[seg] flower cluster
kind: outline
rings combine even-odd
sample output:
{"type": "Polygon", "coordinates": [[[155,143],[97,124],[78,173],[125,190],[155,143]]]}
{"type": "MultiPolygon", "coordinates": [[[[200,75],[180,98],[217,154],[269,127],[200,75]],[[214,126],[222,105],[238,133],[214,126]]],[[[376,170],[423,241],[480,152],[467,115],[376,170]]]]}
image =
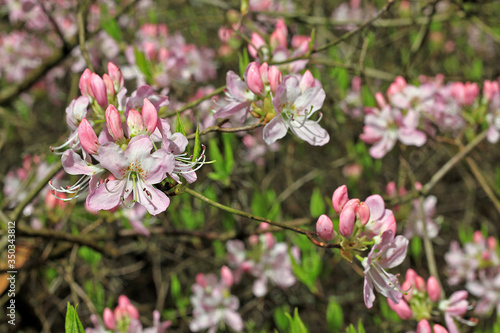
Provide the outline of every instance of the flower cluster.
{"type": "Polygon", "coordinates": [[[347,187],[344,185],[336,189],[332,197],[332,204],[334,209],[339,215],[338,235],[334,229],[332,220],[326,215],[321,215],[317,221],[316,228],[318,236],[327,241],[335,240],[340,242],[342,256],[351,262],[355,252],[366,250],[369,246],[373,246],[367,257],[363,258],[357,255],[356,256],[364,267],[365,280],[364,285],[364,299],[366,307],[371,308],[375,299],[373,288],[386,297],[397,303],[402,299],[402,292],[396,275],[387,272],[386,269],[393,268],[401,264],[406,256],[408,241],[405,237],[400,235],[396,236],[396,222],[392,211],[385,208],[385,204],[381,196],[377,195],[370,196],[363,202],[356,198],[349,200],[347,187]]]}
{"type": "MultiPolygon", "coordinates": [[[[283,19],[278,19],[274,30],[269,37],[269,43],[258,33],[252,33],[248,47],[249,54],[256,60],[264,62],[283,62],[289,59],[293,59],[305,55],[309,50],[309,45],[311,41],[311,37],[304,35],[295,35],[291,37],[291,48],[289,48],[288,42],[289,38],[288,33],[288,29],[283,19]]],[[[303,70],[307,64],[308,60],[296,60],[279,66],[281,70],[286,70],[291,73],[297,73],[303,70]]]]}
{"type": "Polygon", "coordinates": [[[204,160],[203,152],[198,158],[187,156],[186,149],[189,141],[182,133],[172,133],[168,121],[158,117],[158,108],[168,104],[167,97],[156,95],[150,86],[141,86],[128,97],[121,72],[117,66],[109,62],[108,72],[101,77],[87,69],[82,74],[79,85],[82,95],[71,102],[67,109],[67,123],[72,132],[66,143],[54,149],[61,150],[67,146],[71,148],[62,153],[62,164],[68,174],[83,175],[75,185],[65,188],[57,188],[53,186],[54,190],[71,196],[68,200],[76,198],[85,190],[90,190],[86,202],[90,211],[110,210],[121,204],[127,207],[133,206],[136,202],[145,207],[150,214],[156,215],[166,210],[169,204],[169,198],[154,186],[170,177],[179,184],[183,178],[190,183],[197,179],[194,167],[201,165],[204,160]],[[81,155],[76,152],[81,146],[82,150],[81,155]]]}
{"type": "MultiPolygon", "coordinates": [[[[244,242],[237,240],[227,241],[226,246],[228,253],[228,262],[231,267],[235,269],[235,282],[238,283],[241,279],[243,274],[247,273],[256,278],[253,285],[253,292],[256,297],[262,297],[267,293],[268,289],[267,284],[269,282],[283,289],[288,288],[295,284],[296,280],[292,272],[292,266],[287,244],[282,242],[277,242],[274,236],[270,233],[265,233],[259,237],[254,235],[250,239],[251,248],[246,251],[244,242]]],[[[292,253],[298,261],[299,259],[298,248],[292,248],[292,253]]]]}
{"type": "Polygon", "coordinates": [[[239,306],[239,302],[238,298],[230,294],[230,289],[234,282],[234,278],[232,272],[226,265],[221,268],[221,277],[220,282],[214,274],[205,275],[200,272],[196,277],[196,282],[192,287],[193,294],[191,297],[191,302],[193,306],[193,314],[194,318],[189,325],[191,331],[196,332],[209,328],[209,333],[215,333],[221,321],[223,321],[235,331],[243,331],[243,322],[241,317],[237,312],[239,306]]]}
{"type": "Polygon", "coordinates": [[[406,320],[414,319],[418,321],[417,328],[417,332],[433,332],[437,333],[458,332],[455,320],[466,323],[470,325],[474,325],[474,321],[466,321],[461,318],[469,308],[469,304],[467,300],[468,294],[465,290],[458,291],[452,294],[449,299],[441,300],[441,288],[438,281],[434,276],[430,276],[427,281],[416,273],[413,269],[408,269],[402,287],[405,292],[402,300],[396,304],[390,299],[387,300],[390,307],[401,319],[406,320]],[[434,324],[431,331],[431,326],[428,320],[432,320],[438,310],[443,314],[447,329],[439,324],[434,324]]]}
{"type": "Polygon", "coordinates": [[[284,137],[289,130],[301,139],[313,145],[318,146],[324,145],[329,142],[329,134],[318,123],[321,118],[321,113],[318,120],[309,119],[322,107],[326,95],[318,80],[316,80],[308,70],[302,76],[296,75],[288,75],[284,77],[281,72],[274,66],[270,66],[266,63],[260,64],[254,61],[247,66],[243,81],[233,70],[227,73],[227,87],[226,98],[227,104],[215,112],[214,116],[219,119],[235,115],[241,123],[245,120],[249,113],[265,122],[263,137],[264,141],[269,145],[284,137]]]}
{"type": "Polygon", "coordinates": [[[475,83],[450,82],[444,85],[444,78],[441,74],[433,78],[421,77],[421,86],[410,85],[401,77],[397,77],[389,87],[386,93],[387,100],[380,92],[375,95],[379,108],[365,108],[364,130],[360,137],[364,141],[373,145],[370,149],[370,155],[375,158],[381,158],[391,150],[398,140],[405,145],[413,145],[419,147],[425,144],[428,136],[434,136],[437,130],[453,133],[463,128],[468,121],[474,125],[483,122],[489,125],[488,140],[495,143],[499,137],[500,120],[499,111],[500,95],[498,82],[484,81],[483,96],[480,96],[479,86],[475,83]]]}
{"type": "Polygon", "coordinates": [[[96,315],[91,315],[91,320],[94,324],[94,328],[86,328],[85,333],[108,333],[112,332],[117,333],[123,332],[146,333],[164,333],[171,325],[171,321],[160,322],[160,314],[156,309],[153,313],[153,327],[147,328],[143,328],[139,318],[139,313],[137,309],[126,296],[121,295],[118,300],[118,306],[113,311],[109,308],[105,308],[103,316],[104,327],[100,325],[99,321],[96,315]]]}
{"type": "Polygon", "coordinates": [[[199,48],[192,44],[188,44],[180,33],[170,34],[167,26],[163,24],[144,24],[137,33],[135,44],[127,47],[126,52],[127,61],[133,66],[127,70],[127,78],[137,77],[138,84],[145,84],[147,78],[143,72],[138,68],[136,56],[138,51],[142,52],[149,64],[151,78],[151,82],[146,82],[158,88],[169,88],[172,82],[178,82],[185,83],[192,79],[199,82],[210,80],[215,78],[216,74],[216,67],[213,60],[215,53],[212,49],[206,48],[199,48]]]}
{"type": "Polygon", "coordinates": [[[466,283],[465,287],[470,293],[480,299],[475,308],[475,313],[482,316],[489,315],[495,307],[497,314],[500,314],[500,261],[497,252],[497,240],[491,236],[485,239],[480,231],[476,231],[473,236],[473,242],[468,242],[463,245],[463,249],[455,240],[450,245],[450,251],[445,254],[445,258],[447,265],[448,279],[449,285],[456,285],[465,281],[466,283]]]}

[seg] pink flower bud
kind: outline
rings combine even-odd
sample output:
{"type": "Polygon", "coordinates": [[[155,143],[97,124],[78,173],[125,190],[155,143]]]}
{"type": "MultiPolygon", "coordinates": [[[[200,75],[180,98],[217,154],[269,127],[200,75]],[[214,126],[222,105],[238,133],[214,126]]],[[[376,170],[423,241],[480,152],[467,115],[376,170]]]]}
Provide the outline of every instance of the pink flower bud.
{"type": "Polygon", "coordinates": [[[281,84],[283,76],[280,70],[275,66],[270,66],[269,70],[268,71],[268,79],[270,87],[271,92],[274,94],[276,93],[277,87],[281,84]]]}
{"type": "Polygon", "coordinates": [[[127,124],[130,130],[130,133],[131,137],[137,135],[141,133],[143,129],[143,121],[142,117],[140,113],[133,109],[131,109],[128,114],[127,120],[127,124]]]}
{"type": "Polygon", "coordinates": [[[121,89],[124,85],[124,79],[122,74],[120,70],[114,63],[110,62],[108,62],[108,67],[107,65],[108,70],[108,74],[112,81],[116,92],[120,91],[121,89]]]}
{"type": "Polygon", "coordinates": [[[348,201],[349,200],[348,195],[348,190],[346,185],[342,185],[335,190],[332,197],[332,204],[334,209],[337,214],[340,214],[344,206],[348,201]]]}
{"type": "Polygon", "coordinates": [[[350,237],[353,232],[356,219],[356,213],[357,207],[359,203],[359,199],[352,199],[347,202],[343,208],[339,218],[339,232],[342,236],[346,237],[350,237]]]}
{"type": "Polygon", "coordinates": [[[78,128],[78,132],[79,140],[84,150],[88,153],[93,155],[97,154],[98,145],[98,139],[96,134],[92,127],[85,117],[83,118],[78,128]]]}
{"type": "Polygon", "coordinates": [[[301,259],[301,255],[300,248],[297,246],[292,246],[291,251],[291,253],[296,262],[300,264],[301,259]]]}
{"type": "Polygon", "coordinates": [[[419,292],[425,292],[426,288],[426,283],[424,278],[420,276],[417,275],[415,279],[415,286],[419,292]]]}
{"type": "Polygon", "coordinates": [[[61,192],[57,193],[57,198],[54,190],[50,191],[48,191],[45,197],[45,206],[49,209],[47,210],[52,210],[56,209],[56,207],[62,208],[66,207],[67,203],[67,202],[59,199],[66,199],[67,197],[65,193],[61,192]]]}
{"type": "Polygon", "coordinates": [[[362,86],[362,80],[359,76],[355,76],[352,78],[351,85],[351,90],[354,92],[361,92],[362,86]]]}
{"type": "Polygon", "coordinates": [[[147,60],[152,61],[156,61],[156,47],[155,43],[146,41],[144,42],[143,43],[144,53],[147,60]]]}
{"type": "Polygon", "coordinates": [[[253,58],[257,58],[258,56],[258,52],[262,47],[266,46],[266,42],[260,35],[256,33],[252,33],[251,38],[251,42],[248,46],[248,50],[250,54],[253,58]]]}
{"type": "Polygon", "coordinates": [[[270,224],[265,222],[261,222],[259,225],[259,230],[266,230],[270,228],[270,224]]]}
{"type": "Polygon", "coordinates": [[[103,108],[107,107],[108,103],[107,95],[106,86],[102,78],[98,75],[94,73],[91,74],[90,82],[90,86],[95,99],[98,104],[103,108]]]}
{"type": "Polygon", "coordinates": [[[358,206],[356,213],[357,218],[359,219],[362,225],[363,226],[367,224],[370,219],[370,211],[368,206],[365,202],[361,202],[358,206]]]}
{"type": "Polygon", "coordinates": [[[264,91],[264,87],[260,73],[259,68],[259,67],[256,62],[253,62],[248,65],[246,72],[246,82],[248,87],[253,93],[257,95],[261,95],[264,91]]]}
{"type": "Polygon", "coordinates": [[[259,239],[258,235],[251,235],[249,238],[249,243],[253,246],[257,245],[259,243],[259,239]]]}
{"type": "Polygon", "coordinates": [[[415,284],[415,280],[418,275],[414,270],[410,268],[410,269],[407,270],[405,277],[405,281],[409,281],[413,286],[415,284]]]}
{"type": "Polygon", "coordinates": [[[479,244],[481,244],[482,243],[484,239],[482,235],[481,231],[478,230],[473,233],[473,239],[474,243],[479,244]]]}
{"type": "Polygon", "coordinates": [[[106,327],[111,330],[114,330],[116,325],[115,319],[113,314],[112,310],[106,307],[104,310],[103,315],[103,320],[106,327]]]}
{"type": "Polygon", "coordinates": [[[146,128],[147,133],[150,134],[154,132],[157,126],[158,118],[158,113],[156,109],[153,104],[146,97],[143,101],[142,116],[144,125],[146,128]]]}
{"type": "Polygon", "coordinates": [[[276,240],[272,233],[269,232],[264,234],[264,240],[265,246],[268,250],[269,249],[273,248],[276,241],[276,240]]]}
{"type": "Polygon", "coordinates": [[[433,332],[436,333],[448,333],[448,330],[442,326],[438,324],[435,324],[433,327],[433,332]]]}
{"type": "Polygon", "coordinates": [[[386,106],[387,104],[383,95],[379,92],[378,91],[375,95],[375,97],[376,101],[380,108],[382,108],[386,106]]]}
{"type": "Polygon", "coordinates": [[[234,31],[232,28],[228,27],[220,27],[218,31],[218,36],[222,43],[227,43],[234,33],[234,31]]]}
{"type": "Polygon", "coordinates": [[[195,279],[196,283],[204,288],[205,288],[208,284],[206,280],[205,275],[201,273],[198,273],[195,279]]]}
{"type": "Polygon", "coordinates": [[[106,88],[106,92],[108,96],[114,96],[115,92],[114,85],[111,79],[107,74],[103,74],[103,80],[105,84],[106,88]]]}
{"type": "Polygon", "coordinates": [[[306,70],[301,79],[299,85],[302,92],[303,92],[307,89],[315,86],[315,80],[312,74],[309,70],[306,70]]]}
{"type": "Polygon", "coordinates": [[[397,76],[394,82],[396,85],[400,90],[401,92],[407,85],[407,83],[405,79],[401,76],[397,76]]]}
{"type": "Polygon", "coordinates": [[[88,69],[85,69],[80,78],[79,85],[80,90],[82,95],[94,98],[90,86],[91,71],[87,68],[88,69]]]}
{"type": "Polygon", "coordinates": [[[319,237],[327,241],[328,241],[332,240],[335,236],[333,228],[333,224],[331,220],[328,216],[323,214],[318,219],[316,225],[316,231],[319,237]]]}
{"type": "Polygon", "coordinates": [[[487,245],[488,249],[493,250],[495,250],[497,246],[497,242],[495,238],[491,236],[490,235],[487,239],[487,245]]]}
{"type": "Polygon", "coordinates": [[[423,187],[421,183],[419,182],[415,182],[414,186],[417,191],[421,191],[423,187]]]}
{"type": "Polygon", "coordinates": [[[106,123],[108,131],[116,141],[123,140],[124,136],[121,119],[120,115],[118,111],[115,107],[114,105],[110,104],[107,108],[105,112],[105,115],[106,123]]]}
{"type": "Polygon", "coordinates": [[[386,186],[385,190],[386,194],[390,197],[395,197],[397,194],[397,189],[396,185],[394,181],[390,181],[386,186]]]}
{"type": "Polygon", "coordinates": [[[224,265],[221,269],[221,278],[225,285],[229,287],[230,287],[233,285],[234,281],[233,273],[232,272],[228,267],[224,265]]]}
{"type": "Polygon", "coordinates": [[[423,319],[418,322],[416,330],[416,333],[432,333],[430,324],[429,323],[426,319],[423,319]]]}
{"type": "Polygon", "coordinates": [[[267,63],[268,62],[264,62],[261,66],[260,64],[259,70],[260,76],[264,85],[268,84],[269,83],[268,76],[269,67],[267,63]]]}
{"type": "Polygon", "coordinates": [[[387,301],[390,308],[394,311],[395,311],[398,316],[403,320],[408,320],[412,318],[413,314],[411,309],[407,302],[404,300],[400,300],[397,304],[393,302],[389,297],[387,301]]]}
{"type": "Polygon", "coordinates": [[[496,81],[491,82],[493,81],[486,80],[484,83],[483,90],[483,96],[489,103],[492,100],[494,95],[500,92],[500,88],[498,82],[496,81]]]}
{"type": "Polygon", "coordinates": [[[404,293],[403,294],[403,298],[409,303],[413,296],[413,286],[411,282],[407,280],[406,280],[402,283],[401,287],[404,293]]]}
{"type": "MultiPolygon", "coordinates": [[[[55,193],[52,189],[52,191],[48,191],[45,197],[45,206],[50,210],[56,209],[54,208],[57,207],[57,201],[60,201],[52,194],[55,193]]],[[[60,193],[63,194],[65,193],[60,193]]]]}
{"type": "Polygon", "coordinates": [[[427,292],[430,299],[435,302],[439,300],[441,291],[440,286],[437,280],[434,276],[430,276],[427,281],[427,292]]]}
{"type": "Polygon", "coordinates": [[[278,21],[276,24],[275,30],[273,32],[270,37],[270,44],[272,49],[277,49],[275,48],[280,47],[287,48],[288,31],[285,23],[283,19],[278,19],[278,21]]]}
{"type": "Polygon", "coordinates": [[[124,308],[130,304],[131,304],[129,299],[128,297],[124,295],[120,295],[118,299],[118,306],[124,308]]]}
{"type": "Polygon", "coordinates": [[[309,44],[311,40],[310,36],[302,35],[294,35],[291,40],[291,44],[293,49],[297,50],[297,55],[302,55],[308,52],[309,50],[309,44]]]}

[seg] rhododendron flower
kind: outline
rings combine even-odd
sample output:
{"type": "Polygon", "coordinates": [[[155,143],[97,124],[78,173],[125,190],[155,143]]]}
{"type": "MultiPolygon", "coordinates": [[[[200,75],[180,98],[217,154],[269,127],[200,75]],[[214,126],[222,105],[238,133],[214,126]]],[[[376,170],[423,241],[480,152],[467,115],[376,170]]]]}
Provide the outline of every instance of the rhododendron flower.
{"type": "Polygon", "coordinates": [[[325,91],[319,86],[315,85],[315,82],[310,73],[306,72],[300,81],[296,76],[288,76],[284,78],[282,84],[278,86],[275,97],[273,99],[273,104],[277,115],[264,127],[263,137],[267,144],[272,144],[277,140],[284,137],[289,129],[299,138],[315,146],[322,146],[329,142],[330,137],[327,131],[318,124],[319,120],[315,121],[309,119],[312,115],[322,107],[325,97],[325,91]]]}
{"type": "MultiPolygon", "coordinates": [[[[254,295],[258,297],[263,297],[268,291],[267,282],[270,281],[281,288],[287,288],[293,285],[296,281],[295,277],[292,272],[292,267],[290,258],[288,252],[288,245],[281,242],[277,243],[275,237],[270,233],[266,233],[261,236],[253,248],[249,250],[249,254],[247,256],[244,243],[238,240],[228,241],[226,245],[228,253],[228,261],[231,266],[235,268],[235,281],[239,281],[243,273],[249,273],[258,279],[254,282],[253,289],[254,295]],[[248,259],[248,257],[255,257],[253,253],[258,254],[259,261],[248,259]]],[[[295,259],[298,260],[298,255],[295,259]]]]}
{"type": "Polygon", "coordinates": [[[226,99],[229,103],[215,112],[214,117],[217,118],[225,118],[234,115],[238,115],[238,117],[241,121],[245,120],[250,107],[251,102],[255,100],[256,96],[248,87],[245,81],[242,80],[237,74],[232,71],[229,71],[226,76],[226,82],[227,88],[226,95],[226,99]]]}
{"type": "Polygon", "coordinates": [[[416,111],[411,110],[404,116],[401,110],[394,108],[389,105],[387,105],[380,110],[373,108],[371,113],[365,116],[365,125],[363,129],[364,132],[359,137],[367,143],[374,144],[369,150],[370,154],[373,158],[382,158],[392,149],[398,140],[407,145],[414,145],[420,147],[426,142],[426,134],[417,129],[419,117],[416,111]]]}
{"type": "Polygon", "coordinates": [[[223,320],[235,331],[243,331],[243,322],[241,317],[236,310],[239,308],[239,299],[235,296],[231,295],[230,290],[231,285],[229,283],[231,279],[226,278],[228,271],[223,268],[220,275],[226,275],[218,281],[216,276],[213,274],[206,275],[199,273],[196,278],[196,283],[192,287],[193,294],[190,299],[193,306],[193,314],[194,318],[189,325],[191,331],[196,332],[207,329],[212,333],[216,332],[220,322],[223,320]]]}
{"type": "MultiPolygon", "coordinates": [[[[51,181],[49,184],[56,192],[72,194],[71,198],[59,198],[62,200],[66,201],[74,199],[81,195],[81,193],[88,189],[91,193],[96,189],[97,185],[105,173],[106,171],[100,164],[94,165],[91,162],[91,158],[89,154],[84,153],[85,159],[72,150],[71,149],[64,152],[61,158],[62,165],[66,173],[73,175],[83,175],[74,185],[64,188],[63,187],[57,188],[53,186],[51,181]]],[[[87,205],[88,203],[88,196],[87,198],[87,205]]],[[[56,194],[58,198],[60,197],[56,194]]]]}
{"type": "Polygon", "coordinates": [[[380,242],[376,243],[372,248],[368,256],[361,262],[365,269],[364,292],[364,300],[367,308],[371,308],[375,299],[374,288],[384,296],[390,299],[397,304],[401,299],[403,295],[398,280],[396,276],[385,271],[387,269],[397,266],[402,263],[406,256],[408,241],[404,236],[394,236],[393,230],[387,230],[382,234],[380,242]]]}
{"type": "Polygon", "coordinates": [[[413,209],[408,219],[404,235],[408,238],[412,238],[416,235],[423,237],[424,233],[424,228],[428,229],[427,230],[427,236],[431,239],[437,237],[439,231],[439,227],[433,217],[434,217],[436,211],[436,207],[437,199],[435,196],[429,196],[424,199],[423,203],[423,207],[424,221],[422,221],[422,214],[420,206],[420,199],[415,199],[413,203],[413,209]]]}
{"type": "Polygon", "coordinates": [[[474,309],[475,313],[479,315],[489,315],[495,308],[497,315],[500,315],[500,267],[497,267],[488,271],[483,270],[479,272],[478,280],[470,281],[466,283],[466,289],[473,295],[480,299],[474,309]]]}
{"type": "Polygon", "coordinates": [[[449,299],[441,301],[439,305],[439,309],[445,313],[445,322],[448,329],[450,333],[457,333],[459,332],[454,319],[460,319],[467,312],[469,305],[467,300],[468,296],[468,292],[464,290],[460,290],[452,294],[449,299]]]}
{"type": "Polygon", "coordinates": [[[153,327],[147,328],[143,328],[139,320],[139,313],[136,307],[132,305],[129,299],[126,296],[122,295],[118,298],[118,306],[113,310],[106,307],[103,314],[104,327],[102,327],[96,315],[91,315],[91,320],[94,325],[94,328],[86,328],[85,333],[108,333],[112,332],[119,333],[125,332],[134,333],[166,333],[167,328],[171,326],[171,321],[160,322],[160,314],[156,309],[153,313],[153,327]]]}
{"type": "Polygon", "coordinates": [[[146,208],[150,214],[155,215],[166,210],[170,201],[164,193],[152,186],[162,181],[166,177],[166,173],[172,172],[174,167],[174,157],[165,150],[161,149],[151,154],[153,145],[149,136],[145,135],[139,135],[132,138],[124,152],[114,141],[99,146],[98,151],[101,166],[110,172],[117,179],[113,180],[107,180],[90,193],[88,200],[89,208],[93,210],[109,210],[131,198],[133,203],[138,202],[146,208]]]}

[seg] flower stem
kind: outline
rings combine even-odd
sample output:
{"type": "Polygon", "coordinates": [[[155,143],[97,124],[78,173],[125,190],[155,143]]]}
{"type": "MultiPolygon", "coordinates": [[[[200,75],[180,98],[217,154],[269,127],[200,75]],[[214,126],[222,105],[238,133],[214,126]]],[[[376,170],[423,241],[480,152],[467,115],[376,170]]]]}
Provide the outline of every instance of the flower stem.
{"type": "Polygon", "coordinates": [[[261,217],[238,210],[221,204],[212,200],[193,190],[189,188],[185,188],[184,192],[186,192],[191,195],[215,207],[230,213],[233,214],[248,218],[249,219],[261,222],[265,222],[271,225],[296,232],[307,236],[310,235],[314,235],[315,233],[304,229],[289,225],[273,221],[263,217],[261,217]]]}

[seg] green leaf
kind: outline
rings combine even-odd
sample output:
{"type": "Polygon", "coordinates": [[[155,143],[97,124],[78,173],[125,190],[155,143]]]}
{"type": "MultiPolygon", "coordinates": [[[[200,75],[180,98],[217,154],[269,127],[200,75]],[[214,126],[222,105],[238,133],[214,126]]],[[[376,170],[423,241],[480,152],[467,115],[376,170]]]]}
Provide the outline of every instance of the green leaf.
{"type": "Polygon", "coordinates": [[[90,248],[85,246],[81,246],[78,250],[78,255],[84,260],[92,267],[96,267],[100,261],[102,257],[101,253],[98,252],[90,248]]]}
{"type": "Polygon", "coordinates": [[[196,130],[195,137],[195,141],[193,151],[193,157],[192,161],[195,161],[200,155],[201,151],[201,147],[199,131],[199,127],[197,127],[196,130]]]}
{"type": "Polygon", "coordinates": [[[77,306],[77,304],[74,308],[68,301],[67,308],[67,310],[65,322],[65,333],[85,333],[83,326],[79,318],[76,310],[77,306]]]}
{"type": "Polygon", "coordinates": [[[420,238],[418,237],[413,237],[411,240],[411,251],[412,255],[416,260],[416,258],[420,258],[422,253],[422,242],[420,238]]]}
{"type": "Polygon", "coordinates": [[[283,307],[278,307],[280,308],[275,308],[274,315],[273,314],[274,320],[274,322],[280,332],[282,332],[286,330],[290,325],[288,320],[286,314],[287,313],[283,307]]]}
{"type": "Polygon", "coordinates": [[[150,66],[146,58],[144,53],[140,51],[137,47],[134,47],[134,51],[135,55],[136,63],[137,66],[140,70],[146,77],[147,81],[149,82],[151,81],[151,77],[152,75],[150,70],[150,66]]]}
{"type": "Polygon", "coordinates": [[[181,298],[181,285],[179,280],[176,275],[177,274],[172,274],[171,279],[171,294],[174,300],[181,298]]]}
{"type": "Polygon", "coordinates": [[[179,112],[177,112],[176,125],[176,132],[178,132],[186,136],[186,133],[183,125],[181,120],[179,112]]]}
{"type": "Polygon", "coordinates": [[[211,164],[215,172],[216,173],[225,177],[227,176],[225,166],[223,159],[223,157],[218,147],[217,142],[214,138],[209,141],[209,152],[211,156],[211,159],[215,162],[211,164]]]}
{"type": "Polygon", "coordinates": [[[334,297],[331,297],[328,304],[326,313],[326,317],[328,325],[329,330],[332,332],[338,332],[343,327],[344,323],[344,321],[342,307],[336,302],[334,297]]]}
{"type": "Polygon", "coordinates": [[[101,25],[102,29],[108,33],[112,38],[119,42],[123,41],[122,31],[117,22],[115,18],[111,17],[110,17],[109,13],[108,6],[107,6],[103,4],[101,7],[101,25]]]}
{"type": "Polygon", "coordinates": [[[231,145],[231,143],[232,135],[227,134],[223,134],[222,137],[223,142],[224,146],[225,162],[225,169],[227,174],[230,175],[234,165],[234,158],[233,151],[231,145]]]}
{"type": "Polygon", "coordinates": [[[240,77],[244,77],[243,76],[250,61],[249,60],[249,56],[247,52],[246,47],[241,54],[238,54],[239,63],[240,77]]]}
{"type": "Polygon", "coordinates": [[[481,79],[483,72],[483,63],[481,59],[479,58],[475,58],[472,63],[472,66],[470,74],[470,78],[474,80],[478,80],[481,79]]]}
{"type": "Polygon", "coordinates": [[[363,324],[361,320],[362,319],[359,319],[358,324],[358,333],[365,333],[365,329],[363,324]]]}
{"type": "Polygon", "coordinates": [[[290,332],[293,333],[308,333],[308,330],[302,321],[298,313],[298,308],[295,308],[294,315],[293,319],[288,313],[285,313],[289,321],[290,325],[290,332]]]}
{"type": "Polygon", "coordinates": [[[325,203],[321,194],[320,190],[316,187],[313,191],[310,202],[310,211],[311,215],[313,218],[317,218],[321,215],[325,213],[326,207],[325,208],[325,203]]]}

